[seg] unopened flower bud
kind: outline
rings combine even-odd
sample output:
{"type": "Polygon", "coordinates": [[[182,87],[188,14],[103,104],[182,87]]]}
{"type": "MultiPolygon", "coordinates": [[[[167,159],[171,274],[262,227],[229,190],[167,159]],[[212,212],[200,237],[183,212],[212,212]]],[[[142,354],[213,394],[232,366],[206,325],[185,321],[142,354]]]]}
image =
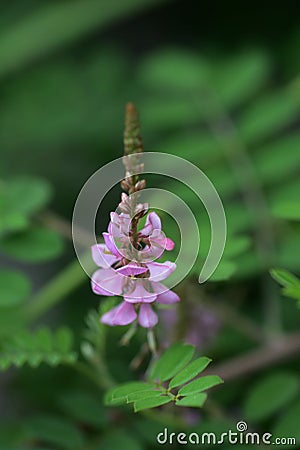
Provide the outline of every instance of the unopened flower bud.
{"type": "Polygon", "coordinates": [[[147,180],[143,179],[139,181],[135,184],[135,191],[139,191],[145,189],[146,185],[146,181],[147,180]]]}
{"type": "Polygon", "coordinates": [[[122,180],[120,184],[121,184],[122,189],[125,191],[129,191],[130,187],[130,184],[129,184],[127,179],[123,180],[122,180]]]}

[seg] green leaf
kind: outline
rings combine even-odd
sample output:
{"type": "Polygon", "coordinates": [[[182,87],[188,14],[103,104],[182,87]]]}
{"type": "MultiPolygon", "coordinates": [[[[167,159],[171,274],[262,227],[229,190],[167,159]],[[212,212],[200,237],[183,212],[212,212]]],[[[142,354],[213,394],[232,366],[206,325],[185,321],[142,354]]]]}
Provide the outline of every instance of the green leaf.
{"type": "Polygon", "coordinates": [[[112,430],[108,430],[108,433],[103,436],[103,440],[102,438],[100,447],[95,448],[95,450],[118,450],[122,449],[139,450],[144,450],[144,446],[140,442],[131,430],[132,429],[125,430],[121,429],[119,427],[112,430]]]}
{"type": "MultiPolygon", "coordinates": [[[[299,425],[300,409],[300,401],[298,401],[288,408],[284,410],[284,412],[275,424],[271,431],[273,436],[271,437],[275,440],[276,437],[288,437],[295,438],[298,444],[300,440],[300,429],[299,425]]],[[[289,445],[285,444],[279,445],[279,448],[296,448],[294,444],[289,445]]],[[[278,445],[275,446],[278,447],[278,445]]]]}
{"type": "Polygon", "coordinates": [[[64,392],[60,398],[58,402],[59,406],[67,415],[80,422],[97,428],[101,428],[107,424],[108,420],[105,409],[103,405],[101,400],[96,396],[84,391],[72,391],[64,392]]]}
{"type": "Polygon", "coordinates": [[[243,102],[256,92],[267,79],[270,69],[270,62],[268,56],[261,52],[249,51],[227,58],[223,61],[222,60],[213,65],[213,71],[211,79],[211,83],[214,90],[222,102],[228,107],[235,107],[243,102]],[[233,72],[236,76],[232,76],[233,72]]]}
{"type": "Polygon", "coordinates": [[[164,352],[156,362],[151,370],[150,379],[155,380],[165,381],[171,378],[184,367],[186,366],[193,356],[194,352],[194,348],[193,346],[181,343],[175,343],[168,349],[164,352]]]}
{"type": "Polygon", "coordinates": [[[184,93],[201,89],[202,85],[206,82],[208,74],[208,67],[195,53],[191,53],[177,49],[166,49],[153,54],[147,58],[140,71],[140,79],[149,87],[164,91],[173,91],[177,94],[182,91],[184,93]]]}
{"type": "Polygon", "coordinates": [[[31,435],[31,439],[36,439],[52,445],[59,446],[60,449],[73,450],[79,448],[84,445],[84,439],[82,434],[76,426],[70,421],[63,417],[51,416],[44,415],[30,419],[26,422],[26,427],[31,435]]]}
{"type": "Polygon", "coordinates": [[[21,261],[28,262],[42,262],[56,258],[61,255],[63,248],[63,241],[60,236],[51,230],[39,227],[35,227],[27,231],[9,236],[5,240],[0,243],[0,251],[21,261]]]}
{"type": "Polygon", "coordinates": [[[296,397],[299,391],[299,377],[292,373],[286,372],[278,372],[273,374],[271,374],[258,381],[251,389],[246,399],[244,406],[244,412],[245,418],[251,421],[261,421],[268,418],[278,411],[282,410],[292,399],[296,397]]]}
{"type": "Polygon", "coordinates": [[[273,134],[287,125],[297,118],[299,113],[300,105],[299,97],[290,89],[282,92],[276,92],[258,100],[249,108],[241,118],[238,125],[242,138],[248,142],[254,142],[273,134]]]}
{"type": "Polygon", "coordinates": [[[45,207],[51,198],[52,194],[52,189],[48,182],[43,179],[28,176],[26,177],[20,177],[8,181],[5,187],[5,199],[10,209],[19,213],[26,215],[30,215],[45,207]]]}
{"type": "Polygon", "coordinates": [[[224,251],[224,258],[232,258],[244,253],[250,249],[252,241],[251,240],[248,236],[240,236],[232,235],[234,236],[229,235],[227,239],[224,251]]]}
{"type": "Polygon", "coordinates": [[[271,269],[270,272],[271,276],[280,284],[283,286],[287,287],[294,286],[300,286],[300,280],[295,276],[288,271],[284,269],[280,269],[279,268],[275,269],[271,269]]]}
{"type": "Polygon", "coordinates": [[[170,381],[169,388],[173,388],[183,384],[192,379],[201,373],[208,365],[211,361],[211,359],[206,357],[200,357],[192,362],[187,366],[180,372],[170,381]]]}
{"type": "Polygon", "coordinates": [[[26,276],[19,272],[7,269],[0,269],[0,307],[10,307],[16,305],[18,305],[23,302],[27,299],[30,293],[31,289],[31,284],[26,276]]]}
{"type": "Polygon", "coordinates": [[[167,396],[161,396],[159,397],[152,398],[148,398],[141,400],[139,400],[134,403],[134,411],[137,412],[147,409],[151,409],[152,408],[161,406],[170,402],[171,398],[167,396]]]}
{"type": "Polygon", "coordinates": [[[279,218],[289,220],[295,220],[299,221],[300,219],[300,202],[298,201],[287,201],[283,202],[277,203],[273,206],[272,211],[273,216],[279,218]]]}
{"type": "Polygon", "coordinates": [[[43,362],[51,366],[55,366],[59,364],[71,364],[75,362],[78,357],[71,347],[71,341],[70,339],[68,348],[61,345],[61,342],[59,337],[61,333],[66,333],[71,334],[71,331],[63,330],[53,333],[44,327],[42,329],[38,329],[35,333],[31,333],[28,331],[20,331],[3,342],[0,354],[0,369],[5,370],[13,365],[20,367],[26,363],[34,368],[38,366],[43,362]]]}
{"type": "Polygon", "coordinates": [[[29,223],[28,219],[21,213],[12,211],[13,212],[7,211],[8,210],[2,212],[0,209],[1,218],[0,216],[0,235],[9,232],[17,232],[23,230],[28,227],[29,223]]]}
{"type": "Polygon", "coordinates": [[[164,0],[145,0],[141,2],[138,0],[128,0],[125,2],[112,2],[109,0],[103,0],[99,2],[92,0],[75,0],[71,2],[65,1],[43,4],[31,14],[26,14],[20,19],[14,22],[14,24],[2,33],[0,48],[1,67],[0,76],[3,76],[31,62],[36,58],[69,44],[93,30],[99,30],[105,25],[138,10],[155,5],[164,0]]]}
{"type": "Polygon", "coordinates": [[[218,266],[215,271],[210,278],[209,281],[222,281],[230,279],[237,269],[237,264],[234,262],[226,260],[221,260],[218,266]]]}
{"type": "Polygon", "coordinates": [[[129,395],[139,392],[148,391],[154,388],[153,384],[142,382],[130,382],[122,384],[112,388],[106,392],[104,399],[105,405],[115,405],[119,404],[126,403],[129,395]]]}
{"type": "Polygon", "coordinates": [[[180,406],[189,407],[202,407],[205,402],[207,398],[207,394],[203,393],[198,393],[200,394],[196,394],[188,396],[176,401],[176,405],[180,406]]]}
{"type": "Polygon", "coordinates": [[[220,384],[224,382],[223,381],[219,376],[215,375],[207,375],[209,376],[204,376],[197,379],[191,382],[179,390],[178,394],[183,396],[187,396],[195,394],[215,386],[220,384]]]}
{"type": "Polygon", "coordinates": [[[55,343],[58,350],[62,353],[68,353],[72,347],[73,345],[73,334],[71,330],[66,327],[62,327],[56,331],[55,338],[55,343]]]}
{"type": "Polygon", "coordinates": [[[149,398],[153,398],[158,397],[162,395],[162,391],[160,389],[158,390],[152,389],[152,390],[137,392],[130,394],[127,397],[127,402],[135,402],[135,401],[144,399],[149,398]]]}

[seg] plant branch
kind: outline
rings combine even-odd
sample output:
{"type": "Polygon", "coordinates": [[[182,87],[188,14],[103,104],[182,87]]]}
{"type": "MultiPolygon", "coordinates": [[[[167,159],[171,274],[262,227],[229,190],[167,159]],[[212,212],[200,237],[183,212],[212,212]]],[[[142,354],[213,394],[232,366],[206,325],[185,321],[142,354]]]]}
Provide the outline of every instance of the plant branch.
{"type": "Polygon", "coordinates": [[[273,340],[272,344],[265,345],[257,349],[251,351],[245,354],[219,364],[210,369],[207,370],[207,374],[212,373],[216,373],[223,378],[225,382],[234,380],[244,376],[248,376],[254,373],[265,369],[275,364],[295,356],[300,353],[300,333],[298,332],[286,336],[282,336],[279,338],[273,340]]]}

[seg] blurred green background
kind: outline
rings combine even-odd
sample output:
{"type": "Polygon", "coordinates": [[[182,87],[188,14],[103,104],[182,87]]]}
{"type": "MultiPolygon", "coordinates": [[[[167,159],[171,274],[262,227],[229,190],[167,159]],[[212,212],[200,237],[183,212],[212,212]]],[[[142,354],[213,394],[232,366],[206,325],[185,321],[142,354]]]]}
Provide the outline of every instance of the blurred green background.
{"type": "MultiPolygon", "coordinates": [[[[86,326],[84,317],[100,303],[90,291],[89,281],[75,260],[69,233],[73,207],[82,185],[96,169],[121,155],[125,103],[132,100],[139,110],[145,151],[162,151],[180,156],[193,162],[210,177],[223,200],[228,222],[228,239],[223,259],[212,280],[204,286],[197,286],[196,277],[209,246],[210,232],[207,217],[189,190],[170,181],[164,185],[188,202],[198,220],[203,244],[200,257],[188,281],[178,288],[182,302],[178,316],[187,318],[187,326],[173,332],[169,329],[173,319],[166,317],[162,334],[166,342],[175,336],[195,343],[200,352],[212,357],[219,375],[224,376],[225,384],[214,393],[212,406],[201,414],[189,410],[175,417],[181,424],[206,431],[227,429],[239,419],[247,420],[252,428],[300,438],[298,424],[300,407],[299,384],[299,313],[295,301],[283,297],[269,270],[279,266],[300,275],[300,130],[300,5],[296,0],[279,3],[254,1],[246,5],[235,0],[203,4],[193,0],[84,0],[54,1],[17,0],[12,2],[0,1],[0,329],[1,348],[0,361],[3,372],[0,377],[0,448],[4,450],[48,449],[113,450],[121,445],[135,450],[156,448],[155,434],[165,426],[163,417],[136,416],[127,409],[119,411],[103,407],[101,390],[65,364],[72,362],[71,339],[77,353],[83,336],[99,349],[98,333],[106,333],[106,359],[117,382],[139,376],[127,366],[145,337],[140,333],[131,348],[118,348],[119,330],[98,330],[93,313],[86,326]],[[10,366],[28,362],[17,352],[27,350],[24,336],[17,333],[45,325],[53,329],[67,324],[65,351],[53,335],[39,352],[35,365],[43,361],[62,366],[54,369],[42,364],[36,371],[26,365],[18,371],[10,366]],[[56,355],[42,357],[52,344],[56,355]],[[38,307],[46,299],[49,307],[38,307]],[[194,330],[187,330],[194,319],[194,330]],[[62,279],[56,279],[60,271],[64,274],[62,279]]],[[[107,224],[109,211],[115,209],[120,191],[114,190],[99,219],[99,234],[107,224]]],[[[167,235],[177,236],[167,216],[163,218],[167,235]]]]}

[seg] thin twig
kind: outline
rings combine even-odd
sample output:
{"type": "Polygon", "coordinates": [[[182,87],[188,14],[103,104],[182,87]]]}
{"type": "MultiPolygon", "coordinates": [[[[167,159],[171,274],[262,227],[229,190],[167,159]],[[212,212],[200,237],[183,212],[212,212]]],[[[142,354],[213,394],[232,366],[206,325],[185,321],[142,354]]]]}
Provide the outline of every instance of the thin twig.
{"type": "Polygon", "coordinates": [[[224,381],[231,381],[244,376],[249,376],[249,375],[267,368],[275,364],[292,357],[300,353],[300,333],[298,332],[286,336],[282,336],[274,340],[270,346],[270,344],[266,345],[242,355],[221,363],[213,367],[213,369],[208,369],[206,373],[216,373],[224,379],[224,381]]]}

